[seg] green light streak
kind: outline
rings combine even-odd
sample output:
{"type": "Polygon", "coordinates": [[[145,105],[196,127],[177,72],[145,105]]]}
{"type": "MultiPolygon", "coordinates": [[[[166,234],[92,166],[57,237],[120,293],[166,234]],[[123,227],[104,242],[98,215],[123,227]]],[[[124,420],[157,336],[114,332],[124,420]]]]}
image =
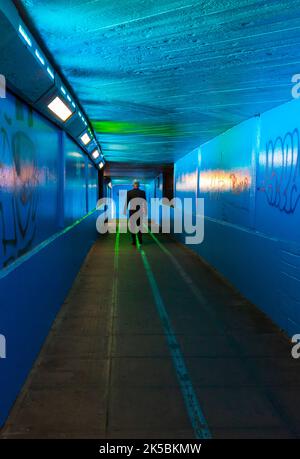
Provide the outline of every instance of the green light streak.
{"type": "Polygon", "coordinates": [[[156,137],[176,137],[182,135],[182,134],[174,124],[161,124],[142,122],[134,122],[112,121],[103,121],[95,120],[91,122],[95,131],[100,134],[128,135],[139,135],[156,137]]]}

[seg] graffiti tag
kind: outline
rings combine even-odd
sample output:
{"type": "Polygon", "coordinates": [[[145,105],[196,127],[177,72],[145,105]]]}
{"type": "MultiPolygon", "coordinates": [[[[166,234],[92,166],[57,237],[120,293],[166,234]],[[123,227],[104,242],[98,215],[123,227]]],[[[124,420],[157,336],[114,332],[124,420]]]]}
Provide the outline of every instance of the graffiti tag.
{"type": "Polygon", "coordinates": [[[300,169],[299,146],[299,133],[297,128],[294,131],[286,133],[284,137],[279,136],[273,141],[271,140],[266,143],[265,151],[260,153],[260,166],[264,168],[264,175],[258,187],[258,191],[263,192],[269,205],[277,208],[281,211],[289,214],[294,212],[300,199],[300,169]]]}

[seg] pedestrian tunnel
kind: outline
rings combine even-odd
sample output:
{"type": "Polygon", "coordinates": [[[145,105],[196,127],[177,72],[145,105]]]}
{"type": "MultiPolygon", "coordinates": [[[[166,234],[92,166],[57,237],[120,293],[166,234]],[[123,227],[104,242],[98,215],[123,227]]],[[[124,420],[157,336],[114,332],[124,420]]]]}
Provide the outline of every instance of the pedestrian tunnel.
{"type": "Polygon", "coordinates": [[[168,439],[251,439],[300,438],[300,408],[300,240],[299,65],[296,52],[299,33],[300,2],[219,1],[80,1],[0,1],[0,438],[168,439]],[[143,200],[134,207],[135,198],[143,200]]]}

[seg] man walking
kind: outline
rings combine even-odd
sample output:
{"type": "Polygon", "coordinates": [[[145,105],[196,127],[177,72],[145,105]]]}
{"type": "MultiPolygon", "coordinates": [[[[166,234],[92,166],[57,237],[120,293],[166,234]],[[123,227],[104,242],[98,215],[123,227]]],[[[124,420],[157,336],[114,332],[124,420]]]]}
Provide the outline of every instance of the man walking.
{"type": "Polygon", "coordinates": [[[146,196],[145,191],[141,190],[139,182],[136,179],[133,183],[133,189],[127,192],[127,197],[126,199],[124,213],[126,214],[129,206],[130,206],[129,213],[129,229],[131,233],[132,239],[132,245],[136,245],[136,234],[138,235],[138,239],[140,244],[142,244],[141,218],[141,214],[145,214],[147,209],[146,196]]]}

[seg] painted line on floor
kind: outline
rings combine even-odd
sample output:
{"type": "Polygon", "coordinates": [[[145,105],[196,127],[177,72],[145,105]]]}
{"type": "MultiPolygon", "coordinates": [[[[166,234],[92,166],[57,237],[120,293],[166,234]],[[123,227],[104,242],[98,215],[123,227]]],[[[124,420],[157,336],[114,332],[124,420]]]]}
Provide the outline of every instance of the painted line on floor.
{"type": "Polygon", "coordinates": [[[176,258],[158,239],[151,231],[147,228],[148,233],[151,237],[156,243],[159,247],[170,259],[185,282],[196,297],[200,301],[202,306],[209,312],[210,316],[212,315],[212,311],[208,308],[208,304],[206,299],[201,291],[182,267],[176,258]]]}
{"type": "Polygon", "coordinates": [[[119,226],[117,226],[116,239],[115,238],[114,257],[114,266],[113,285],[112,302],[114,310],[114,308],[117,302],[118,285],[118,281],[119,261],[119,253],[120,239],[120,235],[119,226]]]}
{"type": "Polygon", "coordinates": [[[108,432],[109,424],[109,419],[111,396],[111,390],[112,368],[112,355],[113,351],[114,329],[114,322],[115,312],[117,304],[118,298],[118,286],[119,278],[118,280],[119,272],[119,256],[120,238],[120,234],[119,225],[117,225],[116,238],[115,237],[114,254],[113,274],[112,283],[112,290],[111,309],[109,329],[110,336],[109,340],[108,349],[108,384],[107,403],[107,407],[105,427],[106,433],[108,432]]]}
{"type": "Polygon", "coordinates": [[[182,278],[201,306],[204,311],[208,314],[210,318],[214,320],[220,332],[226,334],[226,329],[224,325],[220,319],[217,315],[213,308],[211,308],[209,303],[199,288],[192,279],[187,273],[181,265],[175,256],[165,247],[153,233],[147,228],[148,233],[162,251],[166,254],[173,264],[182,278]]]}
{"type": "Polygon", "coordinates": [[[186,365],[173,329],[156,281],[146,254],[139,243],[137,238],[137,246],[141,255],[144,266],[152,291],[157,309],[164,331],[168,346],[170,352],[186,407],[194,432],[196,439],[208,439],[212,438],[208,425],[195,393],[186,365]]]}

